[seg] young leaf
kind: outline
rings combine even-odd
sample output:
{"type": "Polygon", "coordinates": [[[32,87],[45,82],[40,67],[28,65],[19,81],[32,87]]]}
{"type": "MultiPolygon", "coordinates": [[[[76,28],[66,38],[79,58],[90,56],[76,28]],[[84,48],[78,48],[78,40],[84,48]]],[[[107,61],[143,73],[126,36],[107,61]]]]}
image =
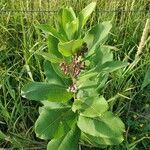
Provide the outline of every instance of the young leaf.
{"type": "Polygon", "coordinates": [[[72,8],[73,7],[67,7],[69,8],[64,8],[62,12],[62,21],[65,32],[66,30],[66,24],[71,23],[74,19],[75,21],[76,17],[75,13],[72,8]]]}
{"type": "Polygon", "coordinates": [[[95,54],[93,58],[93,60],[95,64],[95,65],[100,64],[104,64],[105,62],[109,62],[113,60],[113,53],[112,53],[110,48],[109,47],[105,47],[101,46],[95,49],[95,54]]]}
{"type": "Polygon", "coordinates": [[[40,115],[37,120],[35,124],[35,130],[37,137],[41,138],[42,139],[49,139],[62,137],[64,135],[71,129],[71,126],[69,124],[70,121],[74,122],[75,115],[71,110],[71,109],[67,107],[65,108],[63,104],[61,108],[61,106],[57,108],[53,108],[46,105],[44,106],[39,109],[40,115]]]}
{"type": "Polygon", "coordinates": [[[53,63],[59,63],[63,62],[63,59],[61,59],[51,53],[43,52],[36,52],[37,54],[42,56],[42,57],[46,59],[44,60],[47,60],[53,63]]]}
{"type": "MultiPolygon", "coordinates": [[[[95,68],[93,68],[87,71],[84,71],[79,77],[79,83],[82,84],[81,82],[85,81],[92,78],[96,77],[97,73],[98,74],[95,70],[96,70],[96,66],[95,68]]],[[[85,84],[84,82],[83,84],[85,84]]]]}
{"type": "Polygon", "coordinates": [[[96,6],[96,2],[93,2],[91,3],[87,6],[79,13],[79,18],[78,16],[79,20],[79,33],[82,27],[83,28],[86,23],[86,22],[91,14],[94,10],[96,6]]]}
{"type": "Polygon", "coordinates": [[[66,40],[67,38],[66,31],[64,29],[62,19],[63,12],[63,8],[61,8],[58,13],[57,18],[57,22],[55,23],[56,27],[60,34],[61,32],[62,34],[65,38],[66,40]]]}
{"type": "Polygon", "coordinates": [[[47,40],[48,52],[54,55],[59,58],[62,58],[62,56],[60,52],[58,50],[58,46],[59,40],[53,36],[51,35],[49,35],[47,40]]]}
{"type": "Polygon", "coordinates": [[[98,97],[100,96],[96,95],[98,96],[90,96],[90,95],[87,97],[83,97],[76,100],[75,101],[73,104],[72,109],[75,113],[75,111],[79,111],[79,112],[82,116],[91,117],[95,117],[99,116],[104,113],[104,112],[108,110],[108,104],[106,100],[105,100],[103,96],[98,97]]]}
{"type": "MultiPolygon", "coordinates": [[[[76,19],[71,22],[72,23],[67,23],[66,26],[66,33],[69,40],[71,40],[75,38],[75,35],[77,32],[79,24],[79,21],[77,17],[76,19]]],[[[77,35],[76,35],[77,37],[79,36],[77,35]]]]}
{"type": "Polygon", "coordinates": [[[105,73],[103,74],[99,74],[98,77],[97,87],[96,90],[98,91],[102,89],[105,85],[108,79],[108,77],[109,73],[105,73]]]}
{"type": "Polygon", "coordinates": [[[28,99],[33,100],[39,101],[46,100],[56,102],[63,102],[67,101],[72,98],[72,93],[68,92],[66,88],[66,87],[58,85],[52,84],[41,82],[31,82],[27,84],[22,88],[22,96],[28,99]]]}
{"type": "Polygon", "coordinates": [[[58,16],[58,23],[57,27],[60,32],[60,34],[61,32],[63,36],[66,37],[67,40],[71,40],[78,27],[78,21],[76,21],[77,19],[75,13],[72,8],[73,7],[66,7],[68,8],[64,8],[59,11],[58,16]]]}
{"type": "Polygon", "coordinates": [[[110,112],[105,112],[105,113],[98,117],[92,118],[85,117],[80,115],[77,124],[81,131],[91,136],[96,137],[99,141],[100,143],[98,144],[106,145],[104,144],[110,145],[114,143],[114,144],[118,144],[122,142],[123,141],[123,137],[122,135],[125,129],[124,130],[124,125],[122,121],[117,117],[110,112]]]}
{"type": "Polygon", "coordinates": [[[98,24],[91,29],[86,35],[84,38],[84,40],[87,44],[88,50],[89,48],[88,56],[92,55],[93,54],[95,49],[101,44],[103,43],[105,38],[107,37],[110,30],[112,26],[110,22],[104,22],[100,24],[98,24]]]}
{"type": "Polygon", "coordinates": [[[96,70],[99,71],[108,73],[109,72],[110,73],[115,71],[119,69],[127,66],[129,64],[127,62],[117,61],[109,61],[111,62],[107,62],[102,65],[98,65],[96,70]]]}
{"type": "Polygon", "coordinates": [[[77,39],[79,40],[73,40],[68,42],[62,43],[60,42],[58,45],[58,49],[60,53],[61,51],[61,54],[67,57],[72,55],[78,51],[81,47],[83,43],[83,40],[81,39],[77,39]]]}
{"type": "Polygon", "coordinates": [[[67,40],[63,37],[65,36],[63,36],[54,28],[53,27],[46,24],[41,24],[35,27],[37,27],[38,28],[42,30],[42,31],[55,37],[61,41],[65,41],[67,40]]]}
{"type": "Polygon", "coordinates": [[[65,83],[61,77],[57,75],[57,74],[54,70],[50,62],[46,61],[44,63],[44,71],[46,76],[46,80],[51,84],[54,84],[64,86],[65,84],[65,83]]]}
{"type": "Polygon", "coordinates": [[[69,150],[69,149],[73,150],[77,150],[78,148],[78,144],[80,136],[80,132],[79,128],[75,125],[65,136],[58,139],[53,139],[48,143],[47,150],[54,150],[52,149],[61,150],[69,150]]]}
{"type": "Polygon", "coordinates": [[[77,82],[78,89],[81,90],[91,88],[96,88],[97,84],[97,80],[98,82],[97,78],[96,78],[92,80],[88,79],[89,78],[85,79],[83,78],[81,79],[79,78],[77,82]]]}

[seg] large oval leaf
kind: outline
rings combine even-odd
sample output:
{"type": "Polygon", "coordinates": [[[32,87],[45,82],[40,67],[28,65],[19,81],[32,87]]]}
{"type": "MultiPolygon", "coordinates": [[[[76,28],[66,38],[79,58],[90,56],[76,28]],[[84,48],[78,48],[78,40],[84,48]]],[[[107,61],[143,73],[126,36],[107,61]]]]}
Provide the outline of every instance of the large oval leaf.
{"type": "Polygon", "coordinates": [[[105,100],[103,96],[98,97],[100,96],[96,95],[98,96],[90,96],[89,94],[89,97],[87,97],[75,100],[75,101],[72,108],[73,111],[77,111],[83,116],[91,117],[95,117],[99,116],[104,113],[104,112],[108,110],[108,104],[106,100],[105,100]]]}
{"type": "Polygon", "coordinates": [[[41,82],[31,82],[27,84],[22,88],[22,96],[26,98],[31,100],[35,100],[39,101],[46,100],[59,102],[63,102],[67,101],[72,98],[72,93],[68,92],[66,88],[66,87],[58,85],[52,84],[41,82]]]}
{"type": "Polygon", "coordinates": [[[98,138],[96,140],[96,137],[90,136],[89,135],[82,132],[81,133],[81,137],[80,140],[81,138],[81,143],[83,143],[83,145],[88,145],[91,147],[106,148],[108,146],[106,145],[102,145],[98,138]],[[98,143],[97,141],[98,139],[98,143]]]}
{"type": "Polygon", "coordinates": [[[93,60],[95,65],[100,64],[104,64],[106,62],[114,60],[113,59],[113,54],[110,48],[108,47],[101,46],[95,49],[95,54],[93,60]]]}
{"type": "Polygon", "coordinates": [[[122,142],[123,141],[123,137],[122,135],[125,130],[124,127],[125,129],[123,122],[111,112],[105,112],[102,116],[98,117],[92,118],[85,117],[80,115],[79,118],[77,125],[81,130],[82,131],[87,134],[91,136],[96,137],[100,140],[103,141],[101,143],[103,146],[104,142],[106,142],[105,144],[110,145],[114,143],[114,144],[118,144],[122,142]]]}
{"type": "Polygon", "coordinates": [[[39,109],[40,115],[35,124],[35,130],[37,137],[38,137],[42,139],[49,139],[62,137],[65,134],[71,129],[71,125],[74,121],[75,117],[75,115],[71,110],[70,108],[64,105],[57,107],[60,105],[54,106],[46,105],[42,107],[41,106],[40,111],[39,109]]]}
{"type": "Polygon", "coordinates": [[[87,44],[87,46],[89,50],[88,55],[89,56],[94,53],[94,51],[99,45],[103,43],[105,38],[107,37],[110,30],[112,26],[110,22],[103,22],[103,23],[95,25],[86,35],[84,38],[84,40],[87,44]]]}
{"type": "Polygon", "coordinates": [[[94,147],[105,148],[109,145],[116,145],[120,144],[123,140],[123,138],[121,137],[112,137],[114,138],[110,137],[112,138],[104,137],[100,137],[92,136],[88,134],[84,133],[82,133],[82,135],[81,139],[85,142],[86,142],[94,147]]]}
{"type": "Polygon", "coordinates": [[[79,128],[75,125],[65,136],[58,139],[53,139],[48,143],[47,150],[77,150],[78,148],[78,144],[80,136],[80,132],[79,128]]]}
{"type": "Polygon", "coordinates": [[[79,40],[73,40],[68,42],[62,43],[61,41],[58,45],[58,49],[61,54],[67,57],[72,55],[78,51],[78,49],[79,51],[83,43],[83,39],[77,39],[79,40]]]}

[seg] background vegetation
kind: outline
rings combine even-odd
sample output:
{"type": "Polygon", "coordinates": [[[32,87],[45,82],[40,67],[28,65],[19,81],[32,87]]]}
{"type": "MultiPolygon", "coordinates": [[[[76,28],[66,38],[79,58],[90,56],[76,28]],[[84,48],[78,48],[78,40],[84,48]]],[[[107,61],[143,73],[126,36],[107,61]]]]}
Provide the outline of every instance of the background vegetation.
{"type": "MultiPolygon", "coordinates": [[[[20,94],[22,85],[30,80],[41,81],[44,79],[43,66],[42,68],[43,59],[40,57],[34,54],[36,50],[43,48],[45,41],[40,31],[35,28],[35,25],[39,23],[48,23],[52,25],[54,24],[57,12],[62,5],[68,5],[73,7],[77,13],[87,4],[92,0],[48,0],[21,0],[0,0],[0,10],[44,10],[44,12],[19,12],[10,11],[6,12],[0,12],[0,147],[2,148],[35,150],[40,149],[40,150],[45,149],[47,143],[35,137],[34,128],[33,124],[37,118],[39,103],[32,101],[32,102],[22,98],[20,94]]],[[[114,73],[104,89],[104,94],[107,99],[111,99],[111,108],[116,113],[120,115],[126,125],[125,141],[121,145],[106,148],[109,150],[146,150],[150,149],[150,106],[149,102],[150,98],[150,86],[145,84],[149,81],[144,77],[150,74],[148,70],[150,66],[150,46],[149,37],[145,45],[141,50],[143,51],[138,57],[138,62],[136,56],[146,21],[150,16],[150,3],[146,0],[98,0],[97,8],[88,22],[87,26],[88,28],[96,22],[111,20],[113,25],[108,41],[108,44],[117,47],[114,51],[115,59],[122,60],[127,60],[131,64],[135,63],[134,68],[132,66],[125,71],[123,75],[121,71],[114,73]],[[121,9],[125,11],[117,11],[121,9]],[[144,83],[144,78],[146,79],[144,83]]]]}

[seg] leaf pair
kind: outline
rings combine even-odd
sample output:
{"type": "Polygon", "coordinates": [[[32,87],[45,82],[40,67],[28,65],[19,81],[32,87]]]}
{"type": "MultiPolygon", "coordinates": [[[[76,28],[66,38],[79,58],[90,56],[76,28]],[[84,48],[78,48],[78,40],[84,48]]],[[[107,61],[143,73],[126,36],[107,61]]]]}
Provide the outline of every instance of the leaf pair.
{"type": "Polygon", "coordinates": [[[107,111],[101,116],[92,118],[86,117],[81,115],[79,118],[78,122],[78,126],[83,133],[82,136],[82,140],[85,141],[94,146],[99,147],[102,145],[113,145],[121,143],[123,140],[122,132],[124,132],[124,125],[120,119],[112,114],[112,112],[107,111]]]}
{"type": "Polygon", "coordinates": [[[122,133],[124,132],[124,125],[120,119],[111,112],[108,111],[108,104],[106,100],[105,100],[103,96],[99,96],[95,89],[89,88],[88,89],[80,90],[80,93],[77,94],[77,98],[73,104],[72,109],[74,112],[78,112],[79,113],[79,117],[77,123],[78,126],[81,131],[81,139],[82,141],[94,146],[98,147],[102,145],[110,145],[122,143],[123,139],[122,133]]]}

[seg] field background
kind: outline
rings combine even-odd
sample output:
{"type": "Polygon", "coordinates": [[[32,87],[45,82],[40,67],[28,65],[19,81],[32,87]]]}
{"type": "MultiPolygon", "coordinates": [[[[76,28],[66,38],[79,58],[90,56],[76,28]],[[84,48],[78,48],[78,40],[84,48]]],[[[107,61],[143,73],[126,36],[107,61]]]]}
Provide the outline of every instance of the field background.
{"type": "MultiPolygon", "coordinates": [[[[47,142],[36,138],[34,132],[34,123],[38,116],[38,108],[40,104],[36,102],[23,99],[20,94],[21,92],[21,87],[29,80],[41,81],[44,79],[43,66],[42,68],[43,59],[40,57],[34,54],[36,50],[40,49],[45,41],[40,31],[35,28],[35,25],[39,23],[48,23],[53,25],[56,19],[57,11],[63,5],[72,6],[77,13],[88,4],[92,0],[14,0],[0,0],[0,148],[20,149],[31,150],[44,150],[47,142]],[[11,10],[19,10],[16,12],[11,10]],[[24,13],[20,11],[24,9],[24,13]]],[[[104,90],[104,94],[107,99],[112,98],[111,109],[122,118],[126,126],[125,140],[121,145],[117,146],[107,147],[108,150],[150,150],[150,103],[150,89],[149,85],[142,88],[145,85],[144,80],[150,66],[150,37],[146,41],[138,62],[136,63],[137,58],[136,56],[146,21],[150,16],[150,1],[146,0],[98,0],[96,10],[90,18],[87,25],[89,27],[95,23],[108,20],[112,20],[113,27],[107,43],[117,48],[114,52],[115,59],[120,60],[128,60],[129,64],[135,62],[135,66],[126,70],[124,74],[120,75],[120,72],[114,73],[106,86],[104,90]]]]}

